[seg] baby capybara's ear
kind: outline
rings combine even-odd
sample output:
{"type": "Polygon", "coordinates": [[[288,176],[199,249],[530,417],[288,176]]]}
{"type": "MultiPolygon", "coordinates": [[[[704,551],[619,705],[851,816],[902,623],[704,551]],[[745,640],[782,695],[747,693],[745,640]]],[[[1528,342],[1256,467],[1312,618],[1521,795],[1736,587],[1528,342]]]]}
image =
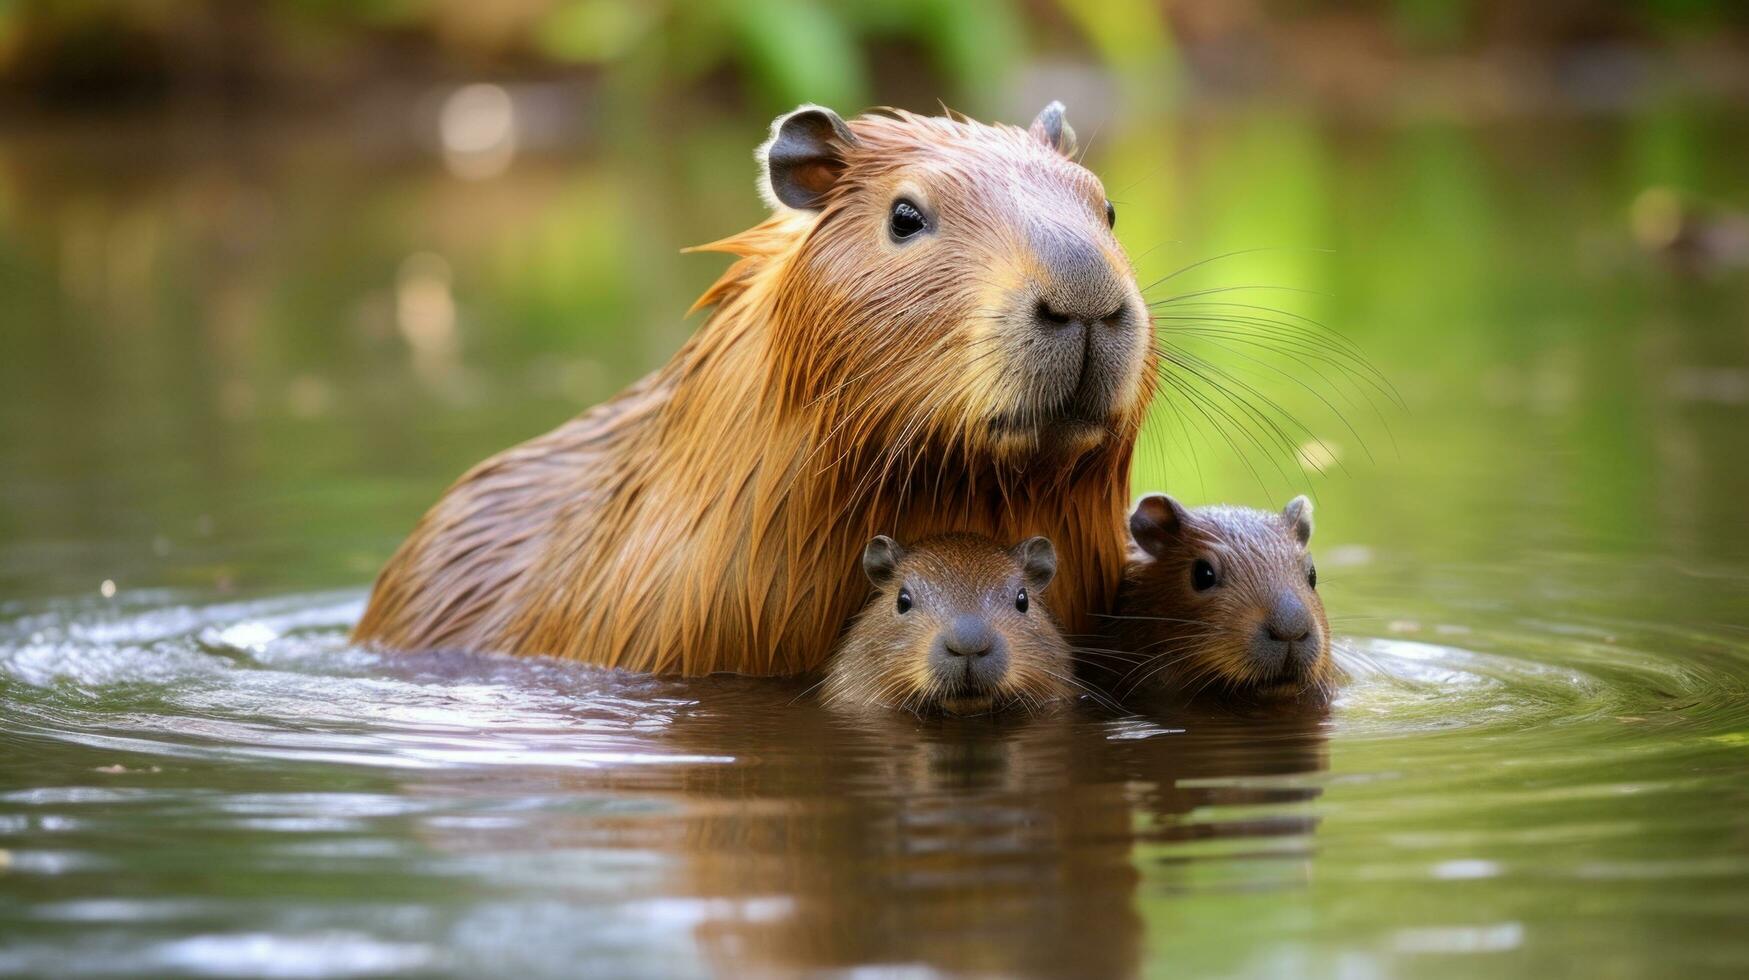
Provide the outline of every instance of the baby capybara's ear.
{"type": "Polygon", "coordinates": [[[1010,550],[1010,554],[1021,568],[1026,586],[1035,591],[1043,591],[1054,578],[1057,570],[1056,552],[1050,540],[1040,535],[1022,541],[1010,550]]]}
{"type": "Polygon", "coordinates": [[[1151,494],[1140,498],[1131,514],[1129,524],[1131,536],[1146,553],[1157,558],[1162,556],[1188,525],[1189,516],[1187,511],[1178,501],[1166,494],[1151,494]]]}
{"type": "Polygon", "coordinates": [[[1073,157],[1077,151],[1077,140],[1075,132],[1066,121],[1066,109],[1061,101],[1051,101],[1035,118],[1030,127],[1029,131],[1032,136],[1067,157],[1073,157]]]}
{"type": "Polygon", "coordinates": [[[773,203],[804,210],[818,209],[846,168],[845,153],[859,143],[846,123],[833,111],[820,106],[804,105],[774,121],[770,139],[757,151],[765,174],[760,191],[773,203]]]}
{"type": "Polygon", "coordinates": [[[877,535],[866,544],[862,559],[862,569],[873,585],[879,588],[885,587],[895,576],[898,566],[905,554],[904,550],[893,538],[883,535],[877,535]]]}
{"type": "Polygon", "coordinates": [[[1294,497],[1284,508],[1282,514],[1302,545],[1307,544],[1313,532],[1312,505],[1308,497],[1304,495],[1294,497]]]}

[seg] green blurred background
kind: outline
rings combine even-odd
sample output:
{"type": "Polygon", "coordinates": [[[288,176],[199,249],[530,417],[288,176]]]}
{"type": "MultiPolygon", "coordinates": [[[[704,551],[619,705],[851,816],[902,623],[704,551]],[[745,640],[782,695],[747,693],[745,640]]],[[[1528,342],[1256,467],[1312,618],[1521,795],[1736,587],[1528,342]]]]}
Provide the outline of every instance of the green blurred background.
{"type": "Polygon", "coordinates": [[[13,595],[88,592],[100,582],[227,591],[364,583],[444,485],[474,461],[553,425],[662,362],[698,324],[683,314],[724,261],[678,251],[759,220],[751,152],[772,116],[804,100],[851,112],[881,104],[1025,123],[1048,99],[1061,98],[1122,215],[1117,229],[1136,261],[1153,298],[1187,297],[1161,331],[1252,387],[1261,415],[1237,426],[1164,398],[1144,438],[1136,486],[1265,505],[1311,490],[1332,568],[1389,558],[1412,567],[1607,555],[1711,566],[1749,553],[1742,434],[1748,393],[1749,7],[1705,0],[1605,4],[1410,0],[1361,4],[1120,0],[661,3],[630,0],[151,2],[0,2],[0,324],[6,352],[0,367],[0,588],[13,595]],[[1259,317],[1344,334],[1383,378],[1270,338],[1259,317]]]}
{"type": "Polygon", "coordinates": [[[1745,814],[1749,444],[1749,6],[1739,2],[1096,0],[636,2],[632,0],[0,1],[0,832],[0,974],[373,975],[373,950],[419,952],[403,973],[685,974],[670,965],[722,934],[726,973],[757,909],[797,900],[796,933],[830,965],[1045,972],[1086,950],[1088,970],[1131,956],[1140,975],[1743,976],[1749,864],[1745,814]],[[1317,499],[1319,585],[1341,645],[1366,665],[1331,719],[1253,730],[1163,718],[1182,740],[1081,716],[1070,731],[827,729],[785,686],[659,686],[534,663],[488,664],[454,682],[344,647],[347,611],[414,521],[463,469],[598,402],[665,360],[700,323],[685,310],[727,262],[679,252],[760,220],[752,153],[773,116],[806,99],[850,113],[881,103],[1021,123],[1060,98],[1119,211],[1117,231],[1162,310],[1161,339],[1207,360],[1258,412],[1225,422],[1174,391],[1158,401],[1142,439],[1135,488],[1270,506],[1304,490],[1317,499]],[[703,884],[651,876],[693,863],[703,884]],[[1361,359],[1314,344],[1339,332],[1361,359]]]}

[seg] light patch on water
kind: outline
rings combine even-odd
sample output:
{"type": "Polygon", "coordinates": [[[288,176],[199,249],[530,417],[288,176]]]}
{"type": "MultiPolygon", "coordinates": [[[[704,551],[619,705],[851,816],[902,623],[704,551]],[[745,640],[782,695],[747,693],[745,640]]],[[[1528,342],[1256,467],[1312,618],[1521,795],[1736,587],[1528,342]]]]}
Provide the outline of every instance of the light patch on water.
{"type": "Polygon", "coordinates": [[[1523,925],[1515,920],[1487,925],[1427,927],[1400,930],[1393,936],[1393,945],[1398,952],[1418,954],[1460,954],[1495,953],[1513,950],[1522,945],[1525,933],[1523,925]]]}
{"type": "Polygon", "coordinates": [[[629,906],[626,912],[663,928],[695,927],[709,922],[725,920],[746,923],[773,923],[792,917],[796,911],[795,900],[789,896],[775,895],[737,898],[683,899],[673,898],[649,900],[629,906]]]}
{"type": "Polygon", "coordinates": [[[1106,736],[1108,741],[1135,741],[1164,736],[1183,734],[1185,729],[1162,726],[1146,718],[1126,718],[1116,720],[1110,723],[1110,730],[1106,736]]]}
{"type": "Polygon", "coordinates": [[[175,970],[199,977],[258,977],[274,980],[368,976],[407,972],[437,965],[438,957],[433,947],[412,943],[385,942],[360,932],[332,931],[308,935],[290,936],[261,933],[202,935],[158,944],[143,951],[141,972],[175,970]]]}
{"type": "Polygon", "coordinates": [[[47,921],[94,923],[122,923],[172,921],[210,912],[216,903],[184,900],[95,898],[51,903],[40,906],[32,913],[32,918],[47,921]]]}
{"type": "Polygon", "coordinates": [[[212,642],[248,651],[260,651],[279,637],[279,633],[264,622],[247,621],[213,631],[212,642]]]}
{"type": "Polygon", "coordinates": [[[624,766],[707,765],[731,764],[738,760],[732,755],[670,754],[641,751],[602,752],[525,749],[512,749],[484,752],[412,750],[406,754],[409,758],[442,764],[541,766],[591,768],[624,766]]]}
{"type": "Polygon", "coordinates": [[[228,826],[241,830],[261,831],[270,833],[323,834],[358,833],[367,830],[369,825],[362,821],[330,817],[254,817],[231,821],[228,826]]]}
{"type": "Polygon", "coordinates": [[[71,804],[113,804],[150,798],[153,791],[137,788],[113,788],[69,786],[65,787],[45,787],[13,791],[0,795],[0,802],[37,806],[71,804]]]}
{"type": "Polygon", "coordinates": [[[90,853],[67,851],[30,849],[0,852],[8,855],[0,869],[9,873],[54,876],[99,871],[113,866],[114,862],[90,853]]]}
{"type": "Polygon", "coordinates": [[[1489,878],[1499,875],[1502,870],[1501,865],[1496,861],[1477,859],[1460,859],[1441,862],[1433,866],[1428,873],[1431,877],[1438,880],[1471,880],[1489,878]]]}
{"type": "Polygon", "coordinates": [[[373,818],[405,815],[429,811],[435,804],[429,801],[379,794],[345,793],[254,793],[231,795],[215,806],[225,812],[243,815],[274,815],[300,811],[317,811],[334,816],[373,818]]]}

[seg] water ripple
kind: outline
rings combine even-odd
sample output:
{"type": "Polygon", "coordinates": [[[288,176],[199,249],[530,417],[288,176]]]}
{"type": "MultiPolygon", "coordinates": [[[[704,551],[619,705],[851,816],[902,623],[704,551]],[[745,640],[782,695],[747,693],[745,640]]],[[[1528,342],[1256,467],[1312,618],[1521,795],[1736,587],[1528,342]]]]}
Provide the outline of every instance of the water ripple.
{"type": "MultiPolygon", "coordinates": [[[[1343,639],[1339,656],[1350,680],[1332,710],[1071,711],[998,720],[839,716],[801,697],[806,682],[724,678],[662,680],[561,662],[459,654],[384,655],[346,642],[361,596],[351,592],[214,604],[180,603],[167,594],[13,609],[0,626],[0,743],[15,749],[0,774],[0,876],[28,901],[0,910],[0,927],[59,930],[0,948],[0,974],[344,977],[502,973],[691,976],[777,949],[814,969],[817,937],[874,934],[928,950],[922,961],[972,973],[1115,971],[1064,956],[1085,936],[1141,928],[1132,909],[1188,908],[1187,895],[1231,902],[1282,891],[1311,891],[1334,933],[1366,927],[1377,955],[1418,958],[1534,951],[1549,939],[1542,913],[1581,881],[1594,902],[1681,904],[1668,884],[1749,899],[1749,856],[1716,842],[1736,839],[1749,719],[1743,637],[1732,630],[1601,621],[1402,625],[1343,639]],[[962,917],[963,908],[998,909],[998,925],[962,917]],[[1436,896],[1444,917],[1420,914],[1436,896]]],[[[1267,949],[1298,926],[1281,918],[1230,926],[1267,949]]]]}

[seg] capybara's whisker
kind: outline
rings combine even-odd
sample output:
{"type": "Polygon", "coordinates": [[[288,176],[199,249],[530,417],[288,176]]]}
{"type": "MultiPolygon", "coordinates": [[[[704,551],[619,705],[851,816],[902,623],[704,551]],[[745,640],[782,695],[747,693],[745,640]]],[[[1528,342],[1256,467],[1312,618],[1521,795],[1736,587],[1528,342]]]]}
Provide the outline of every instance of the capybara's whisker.
{"type": "MultiPolygon", "coordinates": [[[[1144,295],[1153,289],[1178,276],[1218,261],[1246,255],[1277,251],[1296,250],[1278,246],[1262,246],[1229,251],[1205,258],[1186,265],[1151,282],[1142,288],[1144,295]]],[[[1329,249],[1312,248],[1308,251],[1331,252],[1329,249]]]]}

